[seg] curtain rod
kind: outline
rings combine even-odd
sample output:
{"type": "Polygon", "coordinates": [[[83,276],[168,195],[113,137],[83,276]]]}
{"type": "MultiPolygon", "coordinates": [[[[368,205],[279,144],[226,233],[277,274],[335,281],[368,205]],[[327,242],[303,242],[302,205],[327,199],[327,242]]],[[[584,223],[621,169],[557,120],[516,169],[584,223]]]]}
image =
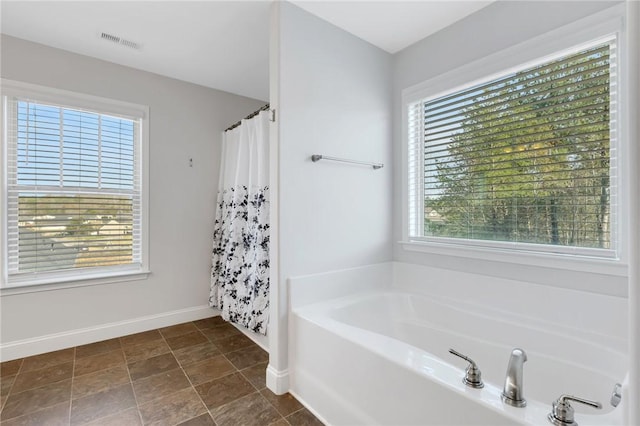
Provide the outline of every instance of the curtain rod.
{"type": "MultiPolygon", "coordinates": [[[[265,111],[270,109],[270,104],[268,103],[263,106],[257,110],[242,119],[245,120],[250,119],[258,115],[260,112],[265,111]]],[[[242,124],[242,120],[240,120],[223,131],[225,132],[229,131],[241,125],[242,124]]]]}

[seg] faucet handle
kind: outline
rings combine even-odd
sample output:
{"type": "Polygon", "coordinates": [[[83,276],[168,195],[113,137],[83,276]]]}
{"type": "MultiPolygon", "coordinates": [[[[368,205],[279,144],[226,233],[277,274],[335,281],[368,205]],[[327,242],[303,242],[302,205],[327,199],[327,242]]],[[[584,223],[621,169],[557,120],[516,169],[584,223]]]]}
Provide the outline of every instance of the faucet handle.
{"type": "Polygon", "coordinates": [[[613,407],[617,407],[621,400],[622,396],[622,385],[619,383],[615,383],[614,387],[610,401],[610,402],[613,407]]]}
{"type": "Polygon", "coordinates": [[[481,378],[481,372],[478,368],[476,363],[472,359],[465,355],[453,349],[449,349],[449,353],[450,353],[463,359],[469,363],[469,365],[465,371],[465,376],[462,381],[466,385],[473,388],[483,388],[484,384],[481,378]]]}
{"type": "Polygon", "coordinates": [[[552,405],[552,412],[548,414],[547,419],[548,417],[549,422],[557,426],[578,426],[574,419],[574,410],[568,401],[572,401],[591,406],[597,409],[601,409],[603,405],[598,402],[584,399],[570,395],[562,394],[552,405]]]}

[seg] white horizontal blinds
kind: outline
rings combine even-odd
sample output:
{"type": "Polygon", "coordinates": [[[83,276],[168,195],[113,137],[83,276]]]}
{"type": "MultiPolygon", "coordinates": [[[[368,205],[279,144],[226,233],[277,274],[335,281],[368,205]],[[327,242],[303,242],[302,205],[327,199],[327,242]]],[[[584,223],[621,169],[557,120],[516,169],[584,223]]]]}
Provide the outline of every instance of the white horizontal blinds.
{"type": "Polygon", "coordinates": [[[17,148],[16,144],[18,128],[17,117],[17,103],[13,101],[8,101],[4,103],[6,119],[5,121],[6,127],[7,155],[6,164],[7,170],[6,174],[8,191],[6,203],[7,215],[7,222],[8,226],[6,230],[8,251],[7,260],[8,272],[18,271],[18,259],[17,252],[19,231],[17,226],[18,220],[18,205],[16,196],[12,193],[11,188],[16,188],[17,178],[17,148]]]}
{"type": "Polygon", "coordinates": [[[480,85],[423,103],[424,115],[424,190],[425,208],[424,235],[608,249],[612,247],[611,193],[615,191],[615,153],[610,122],[615,113],[615,92],[610,84],[615,78],[615,43],[609,41],[480,85]]]}
{"type": "Polygon", "coordinates": [[[140,263],[140,212],[141,192],[138,167],[139,121],[26,100],[14,99],[9,102],[10,108],[9,162],[8,196],[9,212],[9,274],[32,273],[140,263]]]}
{"type": "MultiPolygon", "coordinates": [[[[422,186],[421,177],[423,172],[422,167],[422,147],[424,142],[423,131],[423,112],[422,103],[416,103],[408,107],[408,140],[409,144],[408,151],[408,194],[416,194],[422,192],[422,186]]],[[[423,202],[416,197],[410,196],[409,199],[408,216],[409,222],[409,236],[420,236],[422,232],[421,222],[417,219],[422,216],[423,207],[423,202]]]]}

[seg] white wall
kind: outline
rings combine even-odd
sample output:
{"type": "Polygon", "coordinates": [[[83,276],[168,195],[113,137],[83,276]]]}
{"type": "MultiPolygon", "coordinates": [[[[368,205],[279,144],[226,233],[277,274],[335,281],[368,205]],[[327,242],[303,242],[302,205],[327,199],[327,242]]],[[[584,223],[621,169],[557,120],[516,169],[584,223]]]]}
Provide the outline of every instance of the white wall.
{"type": "MultiPolygon", "coordinates": [[[[501,1],[491,5],[447,28],[407,48],[394,56],[394,84],[393,88],[394,122],[394,242],[400,241],[402,234],[402,150],[401,93],[403,89],[560,27],[612,6],[620,2],[535,2],[531,1],[507,2],[501,1]]],[[[629,284],[629,277],[590,273],[478,260],[459,257],[405,251],[399,243],[394,244],[394,260],[448,269],[476,276],[478,285],[489,277],[514,280],[513,288],[505,288],[509,293],[505,299],[526,294],[532,288],[525,283],[540,284],[538,293],[550,295],[567,291],[550,287],[601,289],[610,285],[614,292],[600,291],[617,297],[602,296],[599,310],[589,309],[574,296],[565,301],[571,307],[565,312],[589,312],[599,324],[608,323],[610,328],[616,326],[617,335],[628,330],[630,369],[625,390],[627,394],[628,424],[636,424],[640,419],[640,370],[637,364],[640,347],[638,343],[639,317],[638,264],[638,202],[636,198],[630,219],[634,233],[631,237],[636,256],[629,259],[634,280],[629,284]]],[[[631,117],[637,116],[638,92],[637,74],[638,62],[638,7],[633,1],[626,9],[633,11],[626,16],[636,20],[631,27],[635,33],[630,34],[633,64],[629,77],[636,86],[631,86],[631,117]]],[[[631,174],[637,189],[638,150],[636,146],[631,152],[636,154],[628,161],[632,166],[631,174]]],[[[557,320],[562,314],[541,309],[539,315],[546,313],[549,320],[557,320]]],[[[637,140],[638,131],[636,119],[634,131],[629,133],[632,141],[637,140]]],[[[582,294],[579,299],[589,299],[590,295],[582,294]]],[[[636,190],[631,197],[638,197],[636,190]]]]}
{"type": "Polygon", "coordinates": [[[391,218],[391,55],[312,15],[289,3],[275,5],[275,37],[272,46],[272,74],[271,103],[278,111],[278,160],[279,199],[276,223],[279,242],[278,300],[272,300],[272,318],[270,367],[281,372],[287,369],[287,303],[286,280],[291,277],[387,261],[391,259],[391,218]],[[385,163],[385,167],[376,171],[371,168],[324,161],[314,163],[309,159],[313,153],[359,160],[385,163]]]}
{"type": "Polygon", "coordinates": [[[635,53],[628,62],[627,74],[629,78],[629,108],[626,114],[629,138],[635,142],[630,149],[629,162],[636,166],[631,169],[630,190],[632,196],[630,210],[630,226],[631,244],[630,251],[632,260],[629,272],[629,331],[630,359],[634,361],[630,363],[628,383],[630,401],[628,415],[628,424],[640,424],[640,365],[637,361],[640,357],[640,167],[640,147],[637,143],[640,139],[640,121],[636,119],[640,114],[640,83],[637,78],[640,73],[640,4],[636,2],[627,2],[626,8],[629,19],[628,25],[630,50],[635,53]]]}
{"type": "MultiPolygon", "coordinates": [[[[506,2],[496,2],[435,34],[422,40],[394,55],[393,97],[394,127],[394,243],[402,239],[402,112],[401,96],[402,90],[530,39],[616,4],[615,2],[552,2],[538,1],[506,2]]],[[[394,244],[394,260],[518,280],[525,279],[533,283],[574,288],[611,288],[606,293],[625,297],[627,293],[627,277],[573,271],[526,265],[518,265],[452,256],[405,251],[399,243],[394,244]]]]}
{"type": "MultiPolygon", "coordinates": [[[[144,280],[14,295],[3,295],[0,299],[2,357],[21,351],[18,344],[26,339],[31,343],[43,336],[62,333],[68,343],[95,338],[104,338],[121,330],[139,331],[143,328],[207,314],[208,293],[214,212],[218,178],[220,141],[223,129],[262,105],[264,101],[250,99],[106,62],[2,35],[1,76],[5,78],[150,106],[150,277],[144,280]],[[78,333],[74,341],[73,330],[86,329],[102,331],[78,333]],[[194,159],[193,168],[188,167],[189,157],[194,159]],[[101,328],[114,323],[119,326],[105,329],[101,328]],[[150,321],[136,322],[144,316],[150,321]]],[[[52,349],[45,344],[27,345],[22,348],[52,349]]]]}

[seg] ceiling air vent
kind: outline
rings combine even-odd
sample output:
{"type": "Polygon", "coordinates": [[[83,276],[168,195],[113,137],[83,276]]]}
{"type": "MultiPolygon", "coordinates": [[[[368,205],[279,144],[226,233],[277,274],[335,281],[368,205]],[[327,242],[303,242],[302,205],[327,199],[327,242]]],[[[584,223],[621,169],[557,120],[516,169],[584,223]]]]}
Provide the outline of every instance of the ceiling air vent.
{"type": "Polygon", "coordinates": [[[102,32],[104,33],[101,33],[101,38],[115,43],[120,43],[120,37],[106,33],[102,32]]]}
{"type": "Polygon", "coordinates": [[[119,37],[108,33],[102,32],[100,36],[101,39],[115,43],[120,45],[126,47],[137,50],[141,48],[140,44],[136,42],[119,37]]]}
{"type": "Polygon", "coordinates": [[[121,45],[137,50],[140,49],[140,45],[137,43],[129,40],[123,39],[121,39],[120,42],[121,45]]]}

